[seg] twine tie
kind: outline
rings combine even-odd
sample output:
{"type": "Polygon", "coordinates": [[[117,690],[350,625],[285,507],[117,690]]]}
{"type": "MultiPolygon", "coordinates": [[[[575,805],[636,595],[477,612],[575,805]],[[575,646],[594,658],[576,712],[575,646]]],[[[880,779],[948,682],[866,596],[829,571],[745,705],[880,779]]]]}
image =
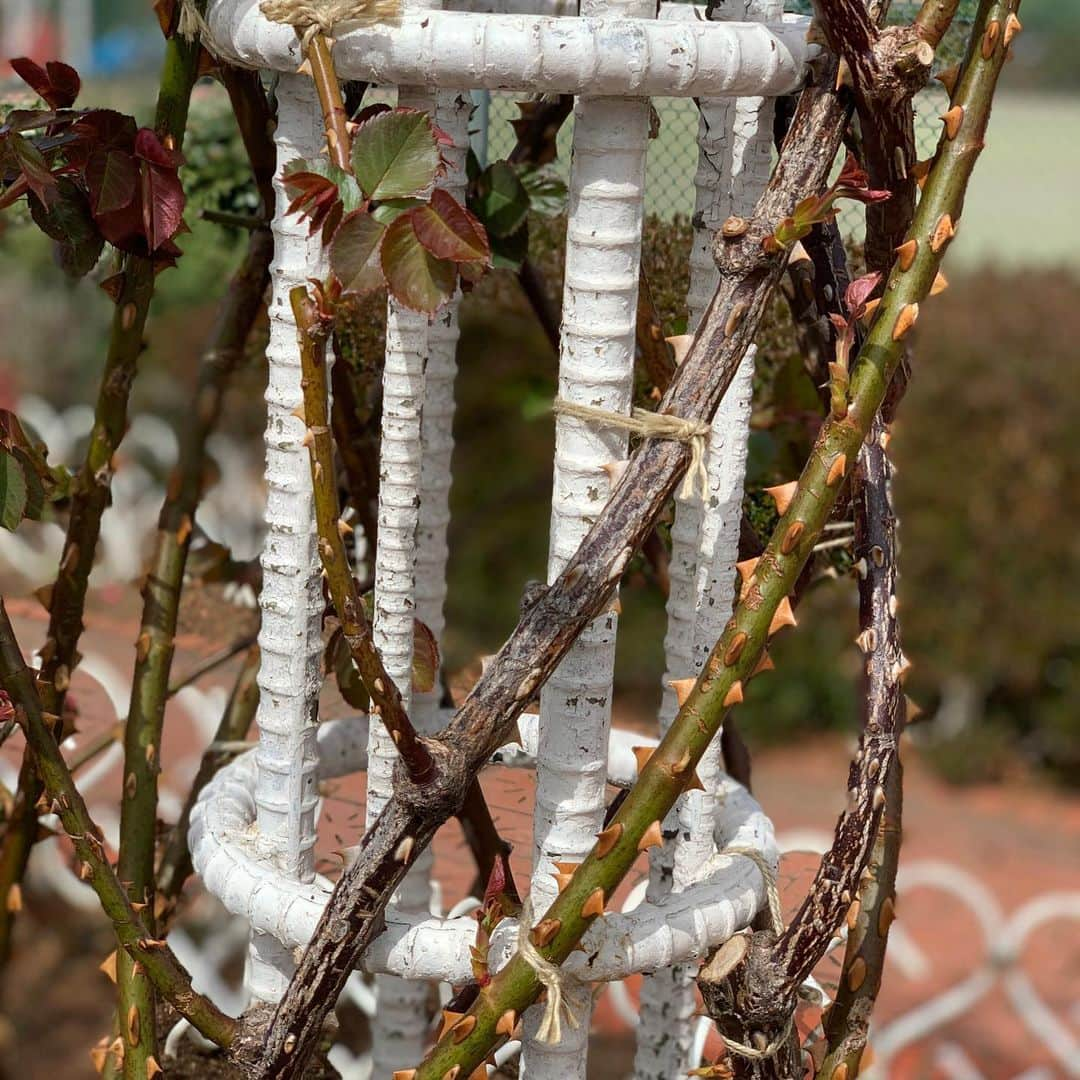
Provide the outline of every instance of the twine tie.
{"type": "Polygon", "coordinates": [[[557,398],[552,405],[555,414],[622,430],[647,439],[664,439],[684,443],[689,447],[691,456],[689,466],[680,489],[680,498],[687,500],[699,495],[703,500],[708,490],[708,476],[705,460],[705,449],[710,427],[707,423],[635,407],[629,415],[557,398]]]}

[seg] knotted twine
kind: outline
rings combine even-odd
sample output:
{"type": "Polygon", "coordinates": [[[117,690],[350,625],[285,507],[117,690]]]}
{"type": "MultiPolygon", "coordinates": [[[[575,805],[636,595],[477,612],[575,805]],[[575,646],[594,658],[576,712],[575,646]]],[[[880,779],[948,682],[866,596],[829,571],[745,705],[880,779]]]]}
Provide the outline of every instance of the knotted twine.
{"type": "Polygon", "coordinates": [[[289,25],[295,28],[305,51],[314,36],[321,33],[329,36],[338,23],[354,23],[397,22],[401,13],[401,0],[264,0],[260,5],[260,11],[268,20],[289,25]]]}
{"type": "MultiPolygon", "coordinates": [[[[321,33],[329,35],[337,24],[346,22],[368,24],[381,22],[395,23],[400,20],[402,0],[263,0],[259,9],[266,19],[295,27],[305,51],[315,35],[321,33]]],[[[212,51],[212,37],[209,26],[195,0],[181,0],[177,31],[185,40],[192,41],[198,35],[206,47],[212,51]]]]}
{"type": "Polygon", "coordinates": [[[569,402],[559,397],[553,403],[553,413],[622,430],[647,439],[663,439],[680,442],[689,446],[691,454],[689,466],[680,490],[680,498],[691,499],[698,493],[703,500],[708,490],[708,476],[705,460],[705,448],[710,426],[706,423],[635,407],[629,416],[597,407],[569,402]]]}
{"type": "Polygon", "coordinates": [[[580,1021],[570,998],[573,993],[582,989],[582,984],[569,972],[546,959],[533,944],[530,938],[533,914],[530,900],[526,898],[519,916],[517,951],[526,964],[531,967],[547,992],[543,1016],[536,1034],[537,1040],[549,1044],[558,1044],[562,1038],[562,1017],[574,1029],[580,1028],[580,1021]]]}
{"type": "MultiPolygon", "coordinates": [[[[719,854],[741,856],[753,862],[763,878],[773,932],[778,938],[785,929],[776,878],[772,867],[758,849],[747,847],[726,847],[719,854]]],[[[794,1018],[792,1013],[777,1037],[762,1048],[751,1046],[726,1036],[717,1025],[717,1030],[729,1053],[751,1060],[765,1060],[776,1056],[787,1043],[791,1033],[794,1018]]]]}

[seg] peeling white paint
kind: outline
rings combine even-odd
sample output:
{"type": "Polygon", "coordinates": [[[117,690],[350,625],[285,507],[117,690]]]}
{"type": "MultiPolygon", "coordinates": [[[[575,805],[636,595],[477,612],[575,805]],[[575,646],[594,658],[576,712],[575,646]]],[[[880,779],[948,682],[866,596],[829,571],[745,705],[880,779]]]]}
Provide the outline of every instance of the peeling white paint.
{"type": "MultiPolygon", "coordinates": [[[[773,95],[790,92],[801,83],[806,62],[817,48],[806,43],[806,19],[776,20],[770,27],[748,23],[713,23],[692,17],[690,5],[670,4],[671,18],[629,18],[617,7],[609,15],[589,14],[583,2],[581,17],[487,14],[460,11],[406,12],[398,25],[348,29],[338,35],[333,55],[339,77],[389,85],[544,92],[695,97],[763,93],[773,95]]],[[[206,13],[217,51],[240,65],[294,72],[301,62],[298,39],[290,27],[265,21],[255,3],[244,0],[213,0],[206,13]]]]}

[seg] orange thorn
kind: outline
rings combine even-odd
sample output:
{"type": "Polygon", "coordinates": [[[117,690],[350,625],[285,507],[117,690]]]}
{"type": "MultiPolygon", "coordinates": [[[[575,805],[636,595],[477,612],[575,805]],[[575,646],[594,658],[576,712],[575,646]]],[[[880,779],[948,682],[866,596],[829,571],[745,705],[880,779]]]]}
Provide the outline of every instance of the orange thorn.
{"type": "Polygon", "coordinates": [[[931,237],[931,248],[935,254],[939,253],[956,234],[956,228],[950,215],[946,213],[939,218],[931,237]]]}
{"type": "Polygon", "coordinates": [[[624,460],[619,460],[605,463],[599,467],[607,476],[612,489],[618,484],[628,465],[628,461],[624,460]]]}
{"type": "Polygon", "coordinates": [[[604,912],[604,893],[602,888],[598,887],[591,892],[581,909],[581,917],[588,918],[602,916],[604,912]]]}
{"type": "Polygon", "coordinates": [[[675,691],[679,708],[681,708],[689,696],[697,682],[696,678],[690,678],[686,679],[675,679],[669,680],[669,686],[675,691]]]}
{"type": "Polygon", "coordinates": [[[99,966],[99,970],[103,972],[114,984],[117,982],[117,954],[114,949],[99,966]]]}
{"type": "Polygon", "coordinates": [[[725,697],[723,703],[724,707],[729,707],[735,704],[740,703],[744,700],[742,684],[741,680],[733,683],[725,697]]]}
{"type": "Polygon", "coordinates": [[[517,1024],[517,1013],[512,1009],[507,1009],[500,1017],[496,1025],[496,1034],[504,1035],[508,1038],[512,1037],[515,1028],[517,1024]]]}
{"type": "Polygon", "coordinates": [[[571,880],[575,871],[580,864],[576,863],[558,862],[553,864],[557,869],[550,875],[556,879],[559,894],[564,890],[571,880]]]}
{"type": "Polygon", "coordinates": [[[782,515],[786,512],[798,488],[798,481],[792,481],[785,484],[769,487],[764,489],[767,494],[772,496],[775,502],[778,513],[782,515]]]}
{"type": "Polygon", "coordinates": [[[761,657],[757,665],[751,675],[751,677],[755,676],[764,671],[774,670],[775,666],[771,657],[767,652],[763,652],[761,657]]]}
{"type": "Polygon", "coordinates": [[[846,475],[847,461],[846,454],[840,453],[834,459],[830,467],[826,480],[826,485],[832,487],[846,475]]]}
{"type": "Polygon", "coordinates": [[[768,633],[770,637],[785,627],[798,625],[794,615],[789,598],[785,595],[778,605],[770,625],[768,633]]]}
{"type": "Polygon", "coordinates": [[[892,340],[897,342],[903,339],[909,332],[919,317],[919,306],[916,302],[904,306],[897,317],[892,333],[892,340]]]}
{"type": "Polygon", "coordinates": [[[601,859],[605,857],[618,842],[622,835],[624,828],[620,822],[615,822],[597,834],[597,842],[596,846],[597,858],[601,859]]]}
{"type": "Polygon", "coordinates": [[[930,296],[935,296],[939,295],[949,287],[949,282],[943,273],[939,271],[936,276],[930,291],[930,296]]]}
{"type": "Polygon", "coordinates": [[[638,851],[644,851],[651,847],[662,845],[663,841],[661,825],[660,820],[655,820],[648,827],[638,843],[637,848],[638,851]]]}
{"type": "Polygon", "coordinates": [[[631,748],[636,760],[637,770],[639,776],[655,752],[656,746],[636,746],[631,748]]]}
{"type": "Polygon", "coordinates": [[[736,568],[744,585],[748,584],[753,576],[760,557],[756,557],[736,563],[736,568]]]}
{"type": "Polygon", "coordinates": [[[444,1009],[442,1012],[442,1022],[439,1034],[440,1039],[460,1021],[466,1014],[444,1009]]]}
{"type": "Polygon", "coordinates": [[[899,268],[904,272],[908,271],[914,263],[918,250],[918,244],[917,240],[913,238],[905,242],[895,249],[898,259],[899,268]]]}
{"type": "Polygon", "coordinates": [[[956,105],[948,110],[941,118],[945,125],[945,129],[947,137],[950,141],[956,138],[962,125],[964,118],[964,110],[962,105],[956,105]]]}
{"type": "Polygon", "coordinates": [[[550,943],[561,929],[561,920],[546,918],[536,925],[530,933],[530,938],[536,947],[543,947],[550,943]]]}
{"type": "Polygon", "coordinates": [[[674,357],[674,361],[677,366],[681,364],[689,351],[695,335],[688,334],[666,337],[665,340],[672,350],[674,357]]]}
{"type": "Polygon", "coordinates": [[[989,60],[993,54],[998,41],[1001,36],[1001,23],[995,19],[988,24],[983,36],[981,44],[981,54],[984,59],[989,60]]]}
{"type": "Polygon", "coordinates": [[[1006,20],[1003,40],[1006,47],[1010,45],[1014,37],[1023,30],[1023,25],[1015,13],[1010,13],[1006,20]]]}
{"type": "Polygon", "coordinates": [[[477,1022],[475,1015],[467,1015],[451,1029],[451,1038],[455,1044],[462,1042],[472,1031],[475,1027],[477,1022]]]}

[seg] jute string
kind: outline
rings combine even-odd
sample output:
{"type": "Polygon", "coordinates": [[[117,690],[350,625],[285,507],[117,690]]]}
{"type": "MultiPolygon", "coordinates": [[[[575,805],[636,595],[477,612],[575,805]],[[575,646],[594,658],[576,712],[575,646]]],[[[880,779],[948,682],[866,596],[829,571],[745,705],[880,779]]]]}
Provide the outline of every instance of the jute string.
{"type": "MultiPolygon", "coordinates": [[[[720,854],[741,856],[753,862],[763,878],[773,932],[778,936],[784,931],[784,924],[776,877],[772,867],[759,850],[748,847],[726,847],[720,854]]],[[[764,1047],[758,1048],[728,1037],[717,1031],[729,1052],[748,1060],[765,1060],[776,1056],[787,1043],[792,1031],[793,1015],[790,1015],[781,1033],[764,1047]]]]}
{"type": "Polygon", "coordinates": [[[568,1024],[575,1029],[580,1028],[580,1021],[570,998],[574,991],[583,989],[582,984],[571,974],[545,958],[533,944],[530,938],[533,914],[530,900],[526,899],[520,912],[517,945],[519,955],[534,971],[547,993],[542,1020],[537,1031],[537,1040],[550,1044],[558,1044],[562,1038],[562,1020],[564,1016],[568,1024]]]}
{"type": "Polygon", "coordinates": [[[189,42],[200,36],[202,45],[212,52],[212,36],[208,25],[200,9],[193,0],[181,0],[179,17],[177,24],[177,33],[189,42]]]}
{"type": "Polygon", "coordinates": [[[354,23],[397,22],[401,13],[401,0],[264,0],[260,5],[260,11],[269,20],[294,26],[305,49],[315,35],[321,33],[329,35],[338,23],[354,23]]]}
{"type": "Polygon", "coordinates": [[[704,498],[708,489],[708,476],[705,460],[706,440],[710,431],[709,425],[703,422],[655,412],[635,407],[629,416],[597,407],[569,402],[558,397],[553,404],[553,413],[622,430],[647,439],[665,439],[687,444],[691,452],[691,460],[680,491],[680,498],[691,499],[697,494],[704,498]]]}

